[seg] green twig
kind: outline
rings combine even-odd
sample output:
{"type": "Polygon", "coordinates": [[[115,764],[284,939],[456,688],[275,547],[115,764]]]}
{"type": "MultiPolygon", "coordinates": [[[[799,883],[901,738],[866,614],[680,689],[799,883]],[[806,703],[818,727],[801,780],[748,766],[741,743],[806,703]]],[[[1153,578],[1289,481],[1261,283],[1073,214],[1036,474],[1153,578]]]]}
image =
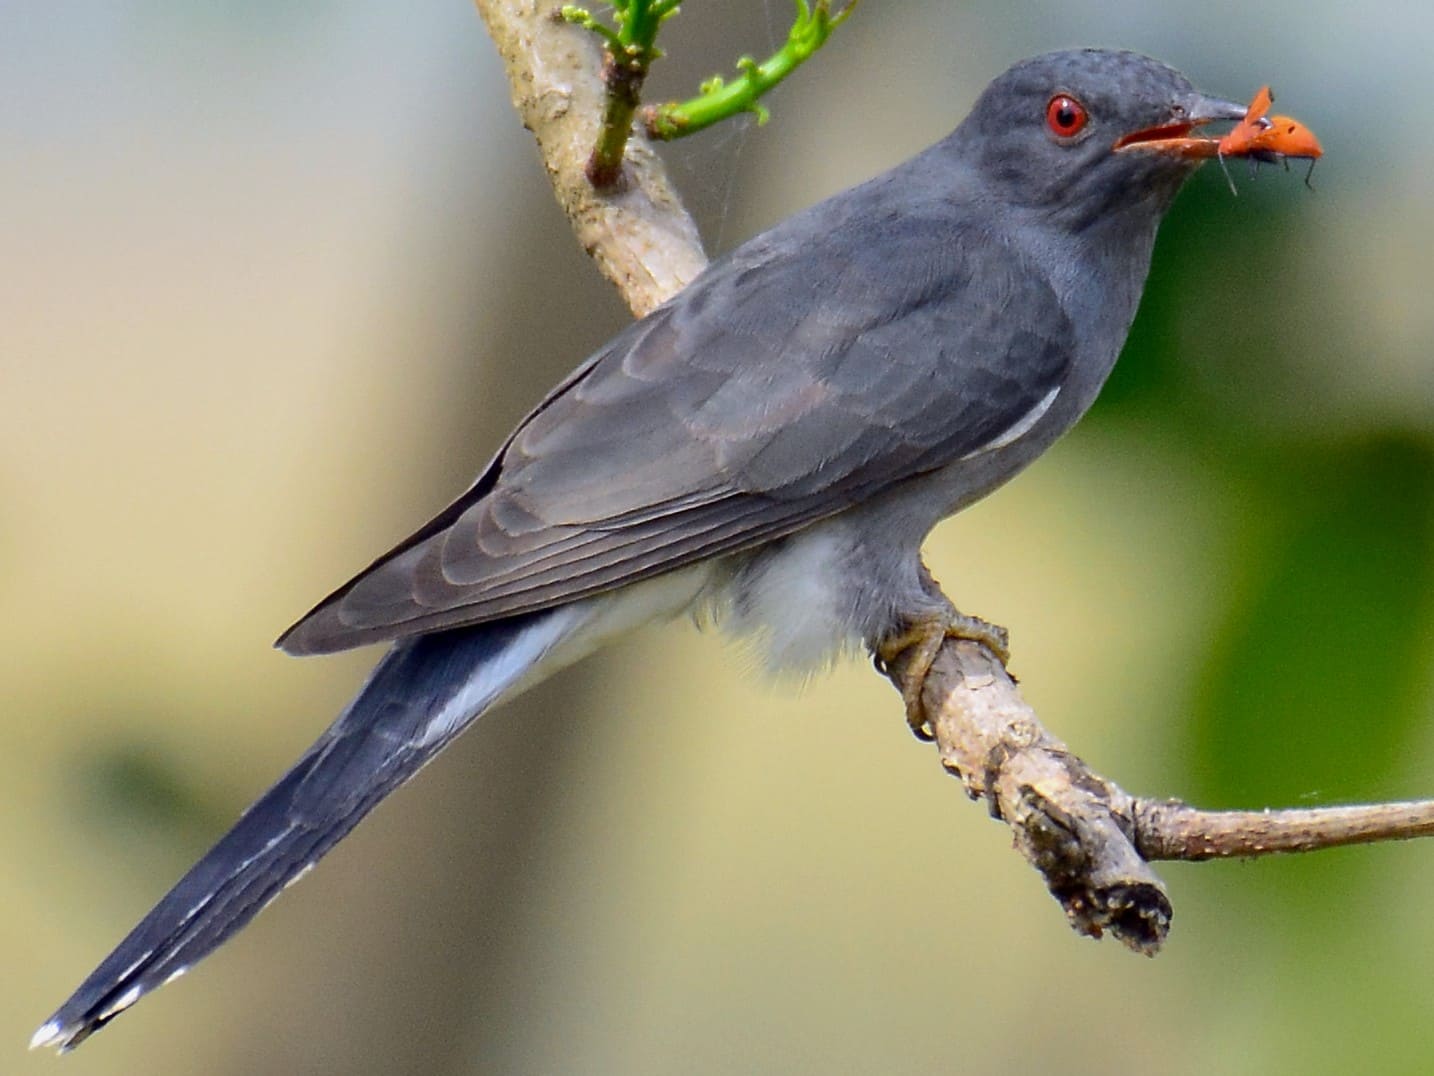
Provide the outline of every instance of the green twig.
{"type": "Polygon", "coordinates": [[[563,5],[562,17],[597,34],[606,48],[603,76],[607,92],[603,118],[598,139],[586,167],[588,180],[598,189],[614,186],[620,178],[624,151],[640,97],[640,92],[651,65],[662,54],[654,43],[661,24],[678,10],[678,0],[612,0],[615,29],[603,23],[588,10],[574,5],[563,5]]]}
{"type": "Polygon", "coordinates": [[[767,120],[768,112],[758,99],[789,75],[823,45],[832,31],[849,17],[859,0],[851,0],[834,15],[831,10],[831,0],[795,0],[797,15],[783,47],[761,63],[745,56],[737,62],[740,75],[729,83],[717,76],[702,84],[700,94],[686,101],[649,105],[642,110],[644,125],[651,138],[670,140],[694,133],[731,116],[746,112],[755,113],[759,125],[767,120]]]}
{"type": "MultiPolygon", "coordinates": [[[[663,55],[654,42],[664,21],[677,13],[679,0],[611,0],[613,25],[609,26],[585,8],[570,4],[561,7],[561,17],[598,35],[606,51],[603,72],[606,96],[600,133],[585,169],[588,179],[598,190],[616,185],[621,177],[624,151],[640,101],[640,92],[653,62],[663,55]]],[[[687,101],[650,105],[642,110],[644,127],[651,138],[669,140],[699,131],[721,120],[745,112],[754,113],[761,124],[769,117],[759,99],[796,69],[825,43],[832,31],[849,17],[859,0],[848,0],[834,15],[833,0],[795,0],[796,16],[783,47],[761,63],[748,56],[737,60],[738,76],[730,82],[716,76],[702,84],[699,95],[687,101]]]]}

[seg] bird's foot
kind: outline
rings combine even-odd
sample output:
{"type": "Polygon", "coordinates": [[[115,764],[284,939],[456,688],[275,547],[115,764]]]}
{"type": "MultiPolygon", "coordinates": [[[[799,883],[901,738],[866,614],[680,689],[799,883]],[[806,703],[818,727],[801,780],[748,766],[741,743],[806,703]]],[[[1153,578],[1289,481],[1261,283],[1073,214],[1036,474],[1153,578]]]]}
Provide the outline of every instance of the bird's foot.
{"type": "Polygon", "coordinates": [[[934,739],[934,730],[922,699],[926,679],[943,643],[949,638],[964,639],[982,645],[1004,665],[1009,661],[1009,636],[1005,628],[949,607],[945,610],[909,622],[902,632],[882,640],[875,650],[875,656],[884,669],[889,670],[908,651],[912,652],[906,663],[901,685],[909,727],[917,738],[928,742],[934,739]]]}

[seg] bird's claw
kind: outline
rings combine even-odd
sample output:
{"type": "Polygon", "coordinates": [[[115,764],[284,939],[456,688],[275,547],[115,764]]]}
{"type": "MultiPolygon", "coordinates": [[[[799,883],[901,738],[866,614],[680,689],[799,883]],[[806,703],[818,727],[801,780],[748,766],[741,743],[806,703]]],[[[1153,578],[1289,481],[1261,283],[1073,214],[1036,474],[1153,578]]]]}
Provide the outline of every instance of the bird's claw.
{"type": "Polygon", "coordinates": [[[902,632],[884,639],[876,649],[876,658],[884,670],[889,670],[908,652],[901,684],[908,724],[916,738],[929,742],[936,736],[926,711],[923,695],[926,679],[941,647],[947,638],[963,639],[982,645],[1005,666],[1010,659],[1008,631],[1003,627],[951,609],[946,612],[911,621],[902,632]]]}

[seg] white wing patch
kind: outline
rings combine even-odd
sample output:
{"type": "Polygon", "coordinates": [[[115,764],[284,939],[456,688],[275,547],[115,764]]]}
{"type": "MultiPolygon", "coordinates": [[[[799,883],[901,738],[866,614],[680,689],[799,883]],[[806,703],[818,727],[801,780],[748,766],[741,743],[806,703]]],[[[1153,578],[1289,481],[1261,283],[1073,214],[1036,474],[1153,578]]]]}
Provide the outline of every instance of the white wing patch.
{"type": "Polygon", "coordinates": [[[66,1035],[59,1021],[52,1019],[37,1030],[30,1041],[29,1049],[33,1050],[59,1044],[66,1035]]]}
{"type": "Polygon", "coordinates": [[[1005,431],[989,442],[962,457],[964,461],[980,455],[1000,449],[1016,441],[1030,431],[1050,409],[1062,389],[1058,384],[1048,392],[1031,410],[1005,431]]]}

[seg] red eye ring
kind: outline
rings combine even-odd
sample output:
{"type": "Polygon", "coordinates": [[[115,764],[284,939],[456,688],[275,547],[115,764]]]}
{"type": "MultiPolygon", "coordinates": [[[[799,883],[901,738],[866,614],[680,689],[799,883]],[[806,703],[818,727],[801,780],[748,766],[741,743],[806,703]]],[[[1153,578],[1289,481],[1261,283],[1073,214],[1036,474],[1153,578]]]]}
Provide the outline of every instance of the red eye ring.
{"type": "Polygon", "coordinates": [[[1049,128],[1057,137],[1064,139],[1072,138],[1084,128],[1088,120],[1088,114],[1084,106],[1075,98],[1066,94],[1058,94],[1049,101],[1046,110],[1046,121],[1049,128]]]}

